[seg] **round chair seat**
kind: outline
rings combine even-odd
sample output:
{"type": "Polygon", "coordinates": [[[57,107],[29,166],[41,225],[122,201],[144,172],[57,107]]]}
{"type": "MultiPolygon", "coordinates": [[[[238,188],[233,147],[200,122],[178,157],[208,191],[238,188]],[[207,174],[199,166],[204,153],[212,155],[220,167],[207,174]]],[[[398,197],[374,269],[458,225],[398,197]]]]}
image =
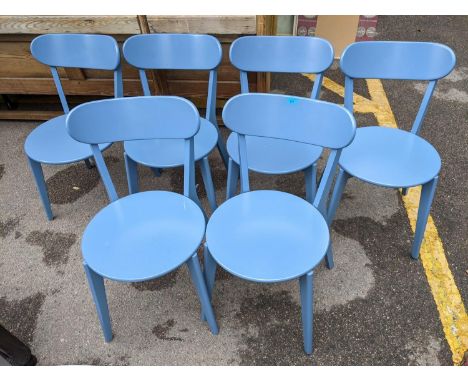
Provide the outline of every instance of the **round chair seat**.
{"type": "MultiPolygon", "coordinates": [[[[41,163],[50,164],[64,164],[71,163],[86,159],[93,155],[90,145],[79,142],[73,139],[69,134],[66,125],[66,115],[62,115],[45,122],[36,127],[28,136],[25,142],[25,151],[29,158],[41,163]]],[[[112,144],[108,143],[99,145],[101,151],[107,148],[112,144]]]]}
{"type": "Polygon", "coordinates": [[[441,159],[435,148],[424,139],[414,134],[395,128],[372,126],[357,129],[355,138],[351,144],[342,151],[339,163],[344,170],[353,176],[373,184],[394,188],[418,186],[432,180],[439,173],[441,166],[441,159]]]}
{"type": "MultiPolygon", "coordinates": [[[[167,168],[181,166],[184,162],[184,140],[180,139],[154,139],[156,140],[130,141],[124,143],[125,152],[130,158],[137,162],[150,167],[167,168]]],[[[200,118],[200,128],[194,138],[194,157],[196,161],[206,156],[213,150],[217,143],[218,139],[218,132],[215,126],[210,122],[204,118],[200,118]]]]}
{"type": "Polygon", "coordinates": [[[82,244],[82,249],[84,260],[90,268],[100,275],[110,279],[128,282],[143,281],[161,276],[175,269],[186,261],[195,253],[203,238],[205,231],[205,218],[197,204],[187,197],[176,193],[164,191],[148,191],[127,196],[116,201],[103,208],[89,223],[83,235],[82,244]]]}
{"type": "MultiPolygon", "coordinates": [[[[272,138],[251,136],[246,136],[247,147],[248,167],[253,171],[266,174],[285,174],[292,173],[303,170],[309,167],[319,159],[323,148],[303,143],[272,138]]],[[[238,141],[238,137],[237,133],[231,133],[228,138],[227,145],[227,150],[231,158],[239,165],[238,141]]]]}
{"type": "Polygon", "coordinates": [[[328,248],[330,238],[327,223],[319,211],[303,199],[284,192],[266,190],[249,192],[238,195],[228,200],[215,211],[208,222],[206,234],[206,241],[210,252],[218,264],[231,273],[244,279],[259,282],[275,282],[284,281],[296,278],[310,271],[322,260],[328,248]]]}

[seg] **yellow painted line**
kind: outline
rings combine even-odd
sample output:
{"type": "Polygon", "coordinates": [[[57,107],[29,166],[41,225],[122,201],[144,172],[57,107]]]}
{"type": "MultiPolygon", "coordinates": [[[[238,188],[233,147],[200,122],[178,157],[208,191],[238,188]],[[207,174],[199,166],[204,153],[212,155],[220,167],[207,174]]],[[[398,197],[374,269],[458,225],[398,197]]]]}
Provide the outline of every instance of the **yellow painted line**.
{"type": "MultiPolygon", "coordinates": [[[[421,246],[420,257],[433,297],[437,307],[447,342],[451,350],[453,363],[457,365],[461,363],[465,352],[468,351],[468,316],[461,296],[449,267],[445,254],[442,241],[439,235],[432,216],[429,216],[423,241],[421,246]]],[[[354,93],[355,112],[364,113],[370,112],[374,114],[380,126],[397,128],[396,120],[383,87],[380,80],[370,79],[367,83],[371,100],[354,93]]],[[[413,232],[415,231],[421,187],[413,187],[408,190],[408,194],[402,197],[413,232]]],[[[344,87],[328,78],[324,78],[323,86],[339,95],[344,97],[344,87]]],[[[314,80],[310,75],[304,75],[308,78],[314,80]]],[[[420,321],[423,326],[424,321],[420,321]]]]}

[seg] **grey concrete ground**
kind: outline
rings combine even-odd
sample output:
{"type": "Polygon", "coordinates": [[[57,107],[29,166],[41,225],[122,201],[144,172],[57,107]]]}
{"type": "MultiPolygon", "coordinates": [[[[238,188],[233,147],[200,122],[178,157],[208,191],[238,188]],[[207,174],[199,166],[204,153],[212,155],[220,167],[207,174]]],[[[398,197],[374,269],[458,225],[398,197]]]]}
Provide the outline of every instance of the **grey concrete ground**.
{"type": "MultiPolygon", "coordinates": [[[[451,363],[451,353],[445,340],[437,311],[420,262],[409,260],[412,233],[398,192],[368,185],[352,180],[347,187],[332,233],[336,264],[333,270],[327,270],[323,264],[318,267],[315,280],[314,354],[309,358],[303,353],[298,284],[294,282],[274,285],[261,285],[245,282],[219,271],[213,302],[220,328],[219,336],[211,335],[206,324],[200,321],[198,301],[185,267],[158,280],[136,284],[106,283],[115,339],[110,344],[104,343],[92,301],[81,265],[80,239],[87,222],[108,202],[96,169],[87,170],[83,163],[67,166],[44,167],[56,219],[47,223],[23,153],[24,139],[38,123],[16,122],[0,122],[0,322],[29,345],[42,365],[72,364],[119,365],[203,364],[212,365],[298,365],[307,364],[330,365],[353,364],[447,365],[451,363]]],[[[427,117],[423,135],[432,141],[441,154],[444,166],[433,214],[445,245],[450,264],[465,300],[467,280],[465,255],[467,251],[466,180],[461,178],[466,171],[466,105],[463,94],[467,88],[466,18],[422,18],[380,17],[380,38],[434,40],[449,43],[458,53],[459,65],[456,74],[442,82],[427,117]],[[459,28],[464,26],[464,32],[452,34],[446,31],[448,27],[459,28]]],[[[408,125],[420,95],[419,84],[400,85],[384,84],[398,122],[408,125]]],[[[302,174],[274,177],[253,174],[253,189],[274,188],[304,196],[305,192],[302,174]]],[[[140,170],[141,190],[170,189],[181,192],[182,187],[182,170],[167,170],[157,179],[145,168],[140,170]]],[[[106,158],[120,195],[127,193],[121,146],[117,144],[106,152],[106,158]]],[[[273,86],[276,91],[305,95],[312,84],[303,76],[274,76],[273,86]]],[[[219,202],[224,201],[226,174],[219,156],[215,151],[210,157],[219,202]]],[[[358,125],[376,124],[372,115],[358,115],[358,125]]],[[[337,102],[343,102],[331,92],[323,91],[323,98],[337,102]]],[[[328,76],[342,83],[338,70],[329,70],[328,76]]],[[[202,183],[199,189],[203,204],[208,209],[202,183]]],[[[362,87],[356,90],[366,96],[366,89],[362,87]]]]}

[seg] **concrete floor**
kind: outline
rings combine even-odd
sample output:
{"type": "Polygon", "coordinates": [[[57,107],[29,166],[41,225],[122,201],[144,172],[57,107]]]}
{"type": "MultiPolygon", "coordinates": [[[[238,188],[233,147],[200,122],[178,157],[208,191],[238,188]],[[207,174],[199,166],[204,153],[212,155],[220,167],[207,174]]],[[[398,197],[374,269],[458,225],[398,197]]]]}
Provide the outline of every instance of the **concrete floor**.
{"type": "MultiPolygon", "coordinates": [[[[412,234],[398,191],[379,188],[352,180],[348,185],[332,231],[336,265],[333,270],[318,266],[315,281],[314,355],[308,358],[303,352],[298,286],[296,282],[273,285],[260,285],[246,282],[219,271],[213,301],[220,329],[219,336],[211,335],[206,324],[200,321],[198,301],[185,267],[158,280],[130,285],[107,281],[106,285],[115,338],[110,344],[104,343],[81,263],[80,238],[87,223],[108,201],[96,170],[87,170],[83,163],[67,166],[45,166],[45,173],[56,219],[47,223],[23,153],[24,139],[38,123],[24,122],[0,122],[0,323],[29,344],[41,365],[74,364],[112,365],[374,365],[451,365],[451,355],[421,263],[409,258],[412,234]]],[[[379,22],[380,39],[429,40],[448,43],[458,55],[458,68],[449,78],[442,80],[429,111],[422,135],[432,142],[443,158],[443,169],[433,212],[456,282],[466,302],[468,292],[466,271],[467,236],[466,179],[460,179],[467,169],[467,129],[463,128],[468,119],[466,112],[468,72],[466,18],[380,17],[379,22]]],[[[398,122],[409,126],[420,98],[420,84],[388,84],[384,85],[398,122]]],[[[305,196],[303,174],[273,177],[253,174],[253,189],[273,188],[305,196]]],[[[161,178],[155,178],[149,169],[141,168],[140,173],[141,190],[162,189],[182,190],[182,170],[165,170],[161,178]]],[[[120,196],[127,193],[121,145],[115,144],[105,155],[120,196]]],[[[302,75],[273,77],[274,91],[306,95],[312,83],[302,75]]],[[[210,158],[219,204],[224,200],[226,174],[218,153],[214,152],[210,158]]],[[[373,115],[357,115],[359,126],[375,124],[373,115]]],[[[342,84],[340,72],[332,68],[326,75],[342,84]]],[[[340,98],[324,89],[322,99],[341,102],[340,98]]],[[[203,187],[201,183],[199,189],[203,204],[209,212],[203,187]]],[[[356,92],[366,95],[366,88],[362,85],[356,92]]]]}

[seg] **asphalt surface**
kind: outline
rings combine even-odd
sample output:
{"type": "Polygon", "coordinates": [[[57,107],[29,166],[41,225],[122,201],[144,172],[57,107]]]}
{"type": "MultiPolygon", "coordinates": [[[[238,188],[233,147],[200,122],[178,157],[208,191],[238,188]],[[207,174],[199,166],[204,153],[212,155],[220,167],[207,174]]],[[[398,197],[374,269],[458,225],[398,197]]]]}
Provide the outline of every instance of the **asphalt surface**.
{"type": "MultiPolygon", "coordinates": [[[[213,300],[220,331],[218,336],[211,335],[206,324],[200,321],[199,305],[187,271],[184,267],[158,280],[131,284],[105,282],[115,338],[109,345],[104,342],[81,264],[80,239],[86,224],[108,202],[96,169],[88,170],[83,163],[66,166],[44,166],[55,218],[51,223],[46,221],[23,151],[24,139],[37,123],[0,121],[0,322],[31,347],[40,364],[147,365],[177,364],[238,365],[451,365],[451,356],[421,262],[410,260],[412,233],[399,193],[351,180],[346,189],[332,232],[336,266],[330,271],[322,264],[316,270],[314,312],[314,354],[309,358],[303,353],[299,290],[296,282],[272,285],[261,285],[244,282],[219,270],[213,300]]],[[[467,17],[379,17],[378,39],[441,41],[451,46],[458,56],[456,72],[441,82],[427,115],[422,133],[438,150],[443,160],[443,167],[432,213],[458,286],[466,304],[468,291],[466,270],[467,236],[466,182],[467,158],[467,84],[468,80],[467,17]]],[[[409,129],[421,96],[420,83],[389,83],[383,83],[398,123],[409,129]]],[[[271,176],[252,174],[252,189],[275,188],[301,196],[305,195],[303,175],[271,176]]],[[[148,168],[140,170],[141,190],[169,189],[182,192],[182,169],[164,171],[160,178],[155,178],[148,168]]],[[[272,87],[275,92],[304,95],[311,91],[312,82],[300,75],[274,75],[272,87]]],[[[128,194],[121,146],[116,143],[105,155],[119,195],[128,194]]],[[[219,204],[225,199],[226,174],[218,153],[214,151],[210,159],[219,204]]],[[[377,124],[373,114],[357,114],[358,126],[377,124]]],[[[324,88],[321,99],[342,103],[341,98],[324,88]]],[[[326,74],[339,83],[344,83],[337,66],[326,74]]],[[[368,96],[363,82],[356,87],[357,93],[368,96]]],[[[199,189],[203,205],[209,210],[201,183],[199,189]]]]}

